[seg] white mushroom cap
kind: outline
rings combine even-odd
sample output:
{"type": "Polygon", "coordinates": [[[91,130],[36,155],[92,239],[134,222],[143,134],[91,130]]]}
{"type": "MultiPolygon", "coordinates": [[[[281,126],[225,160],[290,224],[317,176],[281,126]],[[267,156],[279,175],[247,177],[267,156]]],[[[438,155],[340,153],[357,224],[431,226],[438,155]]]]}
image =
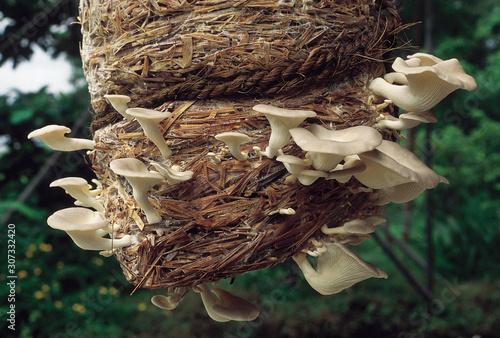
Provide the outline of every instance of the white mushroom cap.
{"type": "Polygon", "coordinates": [[[315,271],[303,253],[292,257],[296,262],[303,273],[305,278],[311,286],[314,289],[323,295],[329,295],[338,293],[351,286],[356,283],[371,277],[380,278],[388,278],[387,274],[382,270],[363,260],[344,245],[337,243],[326,243],[327,250],[318,257],[317,267],[315,271]]]}
{"type": "Polygon", "coordinates": [[[421,112],[429,110],[433,107],[449,94],[457,89],[464,89],[470,91],[475,89],[477,85],[473,77],[467,75],[457,59],[453,59],[442,61],[437,58],[426,57],[422,56],[413,56],[414,59],[419,59],[422,66],[415,66],[419,63],[415,61],[406,62],[402,59],[397,57],[392,66],[396,72],[404,74],[407,81],[407,85],[394,85],[381,78],[377,78],[372,81],[369,86],[370,90],[376,94],[389,99],[396,105],[407,112],[421,112]]]}
{"type": "Polygon", "coordinates": [[[368,187],[375,189],[385,189],[412,182],[424,189],[431,189],[441,182],[445,182],[443,177],[437,174],[423,163],[420,159],[409,150],[394,142],[384,140],[376,149],[358,155],[362,161],[367,165],[366,169],[362,172],[354,175],[361,183],[368,187]]]}
{"type": "Polygon", "coordinates": [[[354,155],[355,156],[349,156],[344,159],[345,163],[342,165],[337,165],[334,170],[329,172],[328,175],[327,180],[334,179],[341,183],[345,183],[350,180],[353,175],[361,172],[366,169],[366,165],[360,160],[358,156],[354,155]]]}
{"type": "MultiPolygon", "coordinates": [[[[392,187],[380,189],[381,194],[391,202],[396,203],[405,203],[411,201],[417,197],[427,189],[417,183],[413,182],[409,182],[392,187]]],[[[449,184],[448,180],[440,175],[440,179],[439,183],[449,184]]]]}
{"type": "Polygon", "coordinates": [[[185,181],[190,180],[195,172],[189,171],[182,172],[173,167],[172,168],[162,163],[152,162],[151,164],[154,166],[167,182],[172,185],[185,181]]]}
{"type": "Polygon", "coordinates": [[[414,113],[412,112],[400,115],[398,119],[390,115],[384,116],[384,119],[378,121],[378,123],[374,126],[380,129],[384,128],[396,130],[404,130],[412,128],[422,123],[433,123],[437,122],[437,116],[429,110],[424,112],[420,112],[414,113]]]}
{"type": "Polygon", "coordinates": [[[63,178],[53,181],[50,185],[50,187],[60,187],[64,189],[67,193],[84,206],[91,207],[100,212],[104,212],[105,210],[104,206],[94,197],[92,195],[90,191],[91,187],[85,179],[77,177],[66,177],[68,178],[63,178]]]}
{"type": "Polygon", "coordinates": [[[86,149],[94,149],[95,142],[91,140],[76,138],[68,138],[64,136],[66,133],[70,133],[71,129],[67,127],[58,125],[49,125],[42,128],[35,130],[28,134],[27,139],[37,138],[41,140],[48,146],[54,150],[63,151],[72,151],[86,149]]]}
{"type": "Polygon", "coordinates": [[[287,109],[274,107],[270,105],[259,104],[253,107],[253,110],[264,114],[270,123],[271,129],[271,134],[268,146],[265,151],[265,155],[269,158],[273,158],[280,149],[287,144],[290,139],[290,135],[289,130],[297,127],[307,118],[316,116],[316,113],[312,111],[287,109]]]}
{"type": "Polygon", "coordinates": [[[142,108],[128,108],[125,113],[135,118],[139,122],[142,127],[145,134],[159,149],[163,156],[166,158],[170,157],[172,153],[170,149],[167,145],[163,136],[159,128],[159,123],[172,115],[170,112],[161,112],[154,110],[142,108]]]}
{"type": "Polygon", "coordinates": [[[146,215],[148,222],[152,224],[160,222],[163,219],[158,215],[149,201],[147,195],[147,190],[164,179],[160,173],[148,171],[146,165],[139,160],[134,158],[123,158],[121,159],[116,159],[110,162],[110,167],[114,173],[125,177],[131,185],[133,189],[133,196],[146,215]]]}
{"type": "Polygon", "coordinates": [[[172,310],[176,308],[183,298],[186,293],[186,287],[179,287],[171,291],[169,290],[168,296],[160,295],[154,295],[151,299],[152,304],[162,309],[168,310],[172,310]]]}
{"type": "Polygon", "coordinates": [[[226,322],[230,320],[239,321],[251,321],[257,318],[259,314],[259,309],[249,302],[226,291],[218,288],[213,288],[211,292],[206,285],[199,285],[192,290],[201,293],[203,303],[207,312],[212,319],[219,322],[226,322]],[[212,294],[212,292],[217,295],[218,299],[212,294]]]}
{"type": "Polygon", "coordinates": [[[276,156],[276,160],[283,163],[288,172],[293,175],[297,175],[308,166],[312,165],[312,160],[308,159],[302,159],[298,157],[291,155],[281,155],[277,157],[276,156]]]}
{"type": "Polygon", "coordinates": [[[343,226],[333,228],[329,228],[326,224],[321,227],[321,231],[325,234],[331,235],[334,234],[367,234],[371,233],[375,231],[375,227],[370,221],[362,219],[356,219],[347,222],[343,224],[343,226]]]}
{"type": "Polygon", "coordinates": [[[308,186],[312,184],[319,178],[324,178],[328,177],[328,174],[322,171],[314,170],[302,170],[297,176],[298,179],[300,183],[306,186],[308,186]]]}
{"type": "Polygon", "coordinates": [[[104,95],[104,98],[108,99],[111,104],[115,110],[128,120],[133,120],[133,117],[127,114],[126,111],[128,108],[128,104],[131,100],[130,97],[123,95],[104,95]]]}
{"type": "Polygon", "coordinates": [[[47,223],[52,228],[65,231],[72,239],[76,245],[85,250],[110,250],[114,248],[121,248],[132,244],[132,237],[127,235],[120,239],[106,239],[97,235],[96,231],[108,227],[108,221],[103,218],[102,214],[93,211],[89,209],[78,207],[73,207],[60,210],[56,212],[47,219],[47,223]]]}
{"type": "Polygon", "coordinates": [[[229,150],[234,157],[239,161],[244,161],[248,159],[248,155],[241,152],[239,148],[241,144],[248,143],[251,139],[250,137],[244,134],[237,132],[224,132],[215,136],[216,139],[222,141],[228,146],[229,150]]]}
{"type": "Polygon", "coordinates": [[[330,130],[318,125],[313,125],[306,128],[296,128],[289,130],[296,144],[303,150],[308,152],[309,156],[313,161],[313,165],[316,170],[329,171],[333,169],[348,155],[354,155],[371,150],[380,144],[382,140],[381,134],[373,128],[364,126],[358,126],[336,131],[330,130]]]}

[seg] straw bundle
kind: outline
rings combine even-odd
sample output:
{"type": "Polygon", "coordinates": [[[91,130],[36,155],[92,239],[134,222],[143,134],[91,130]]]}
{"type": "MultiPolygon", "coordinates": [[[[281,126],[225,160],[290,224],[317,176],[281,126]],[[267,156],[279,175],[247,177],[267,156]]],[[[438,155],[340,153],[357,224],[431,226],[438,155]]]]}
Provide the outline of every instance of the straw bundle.
{"type": "MultiPolygon", "coordinates": [[[[81,0],[81,19],[83,35],[82,57],[95,115],[92,126],[96,148],[90,155],[93,169],[102,185],[107,220],[120,227],[119,233],[135,235],[141,243],[114,252],[127,279],[138,288],[190,287],[237,276],[244,272],[271,267],[306,249],[315,249],[310,240],[322,238],[321,226],[337,227],[350,220],[378,214],[380,208],[372,204],[373,196],[355,180],[342,184],[334,180],[320,180],[308,186],[285,181],[288,174],[282,163],[259,155],[255,147],[265,149],[272,129],[265,117],[251,109],[256,104],[265,103],[280,107],[313,110],[318,116],[307,119],[302,125],[319,124],[334,129],[373,124],[378,114],[368,101],[366,85],[369,80],[385,73],[384,58],[393,45],[401,23],[391,1],[279,1],[257,0],[227,1],[182,1],[160,0],[137,1],[81,0]],[[149,200],[163,219],[159,224],[149,224],[132,196],[132,189],[125,179],[111,171],[108,163],[119,158],[138,158],[152,170],[151,162],[160,162],[193,172],[193,179],[173,185],[162,182],[149,190],[149,200]],[[172,117],[160,123],[160,128],[173,155],[166,160],[151,141],[145,137],[138,122],[122,120],[104,98],[106,94],[128,95],[131,99],[129,106],[172,112],[172,117]],[[236,161],[215,136],[226,131],[237,131],[249,136],[251,141],[241,146],[241,150],[249,154],[247,161],[236,161]],[[217,164],[208,153],[215,153],[221,161],[217,164]],[[282,210],[294,210],[290,215],[282,210]]],[[[305,152],[292,142],[282,148],[284,153],[304,158],[305,152]]]]}

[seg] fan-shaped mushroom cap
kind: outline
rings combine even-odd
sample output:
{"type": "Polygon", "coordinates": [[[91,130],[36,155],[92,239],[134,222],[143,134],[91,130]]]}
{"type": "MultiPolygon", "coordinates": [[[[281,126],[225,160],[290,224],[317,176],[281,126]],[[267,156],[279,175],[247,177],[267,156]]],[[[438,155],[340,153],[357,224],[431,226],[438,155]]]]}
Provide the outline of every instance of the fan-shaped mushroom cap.
{"type": "Polygon", "coordinates": [[[305,278],[311,286],[314,289],[323,295],[329,295],[338,293],[351,286],[356,283],[371,277],[380,278],[388,278],[387,274],[382,270],[363,260],[344,245],[336,243],[326,243],[327,250],[318,257],[317,267],[315,271],[303,253],[292,257],[296,262],[303,273],[305,278]]]}
{"type": "Polygon", "coordinates": [[[354,175],[361,183],[368,187],[375,189],[385,189],[409,183],[414,183],[423,190],[433,188],[441,182],[446,182],[444,178],[437,174],[423,163],[420,159],[409,150],[394,142],[384,140],[376,149],[358,155],[367,167],[363,172],[354,175]]]}
{"type": "Polygon", "coordinates": [[[122,115],[125,119],[129,120],[133,120],[133,117],[126,113],[126,111],[128,108],[128,104],[131,100],[130,97],[123,95],[104,95],[104,98],[108,99],[108,100],[116,111],[122,115]]]}
{"type": "Polygon", "coordinates": [[[250,137],[244,134],[237,132],[224,132],[215,136],[216,139],[221,141],[225,143],[228,147],[231,154],[239,161],[244,161],[248,159],[248,155],[241,152],[239,148],[241,144],[248,143],[251,139],[250,137]]]}
{"type": "MultiPolygon", "coordinates": [[[[421,112],[429,110],[433,107],[449,94],[457,89],[464,89],[470,91],[475,89],[477,85],[473,77],[467,75],[457,59],[452,59],[444,61],[434,57],[421,53],[412,56],[412,61],[406,61],[401,58],[396,58],[392,66],[395,71],[404,75],[407,81],[407,85],[394,85],[381,78],[377,78],[372,81],[369,86],[370,90],[376,94],[389,99],[397,106],[408,112],[421,112]],[[420,62],[416,61],[417,58],[420,62]]],[[[389,74],[385,78],[392,78],[389,74]]]]}
{"type": "Polygon", "coordinates": [[[164,157],[167,158],[171,156],[171,150],[167,145],[163,136],[159,128],[159,123],[172,115],[170,112],[161,112],[154,110],[142,108],[130,108],[126,110],[126,114],[135,118],[139,123],[141,125],[146,136],[157,146],[164,157]]]}
{"type": "Polygon", "coordinates": [[[297,127],[307,118],[316,116],[316,112],[310,111],[279,108],[269,105],[260,104],[253,107],[253,110],[264,114],[270,123],[271,129],[271,134],[268,147],[266,149],[264,154],[269,158],[273,158],[280,149],[287,144],[290,139],[290,135],[289,130],[297,127]]]}
{"type": "Polygon", "coordinates": [[[386,219],[382,216],[376,215],[378,216],[370,216],[364,219],[357,219],[349,221],[343,224],[343,226],[333,228],[329,228],[326,224],[321,227],[321,231],[325,234],[330,235],[334,234],[349,235],[362,235],[372,233],[376,230],[374,226],[386,222],[386,219]]]}
{"type": "Polygon", "coordinates": [[[100,213],[85,208],[77,207],[73,207],[60,210],[56,212],[47,219],[47,223],[52,228],[65,231],[72,239],[76,245],[85,250],[110,250],[114,248],[121,248],[132,244],[132,237],[127,235],[120,239],[106,239],[97,235],[96,231],[104,228],[108,226],[108,221],[104,219],[100,213]]]}
{"type": "Polygon", "coordinates": [[[170,167],[164,164],[160,163],[152,162],[151,164],[153,165],[169,184],[173,185],[181,182],[186,181],[191,179],[194,173],[193,171],[188,171],[182,172],[173,167],[170,167]]]}
{"type": "Polygon", "coordinates": [[[41,140],[48,146],[54,150],[63,151],[72,151],[86,149],[94,149],[95,142],[91,140],[76,138],[68,138],[64,136],[66,133],[70,133],[71,129],[67,127],[58,125],[49,125],[42,128],[35,130],[28,134],[27,139],[37,138],[41,140]]]}
{"type": "Polygon", "coordinates": [[[396,130],[404,130],[412,128],[422,123],[433,123],[437,122],[437,116],[429,110],[424,112],[420,112],[414,113],[412,112],[400,115],[398,119],[390,115],[384,116],[384,119],[378,121],[378,123],[374,126],[380,129],[385,128],[396,130]]]}
{"type": "Polygon", "coordinates": [[[380,144],[382,140],[381,134],[373,128],[364,126],[358,126],[336,131],[330,130],[318,125],[313,125],[306,128],[294,128],[289,131],[296,144],[303,150],[308,152],[310,157],[313,161],[313,165],[316,170],[329,171],[333,169],[348,155],[354,155],[371,150],[380,144]]]}
{"type": "Polygon", "coordinates": [[[131,185],[133,189],[133,196],[146,215],[148,221],[150,224],[159,222],[163,219],[158,215],[149,201],[147,195],[147,190],[164,179],[160,173],[148,171],[146,165],[139,160],[134,158],[123,158],[121,159],[116,159],[110,162],[110,167],[114,173],[125,177],[131,185]]]}
{"type": "Polygon", "coordinates": [[[152,304],[162,309],[168,310],[172,310],[176,308],[183,298],[186,292],[186,287],[177,287],[172,293],[169,289],[169,296],[160,295],[156,295],[151,298],[152,304]]]}
{"type": "Polygon", "coordinates": [[[328,177],[328,174],[322,171],[314,170],[302,170],[297,176],[298,179],[301,184],[308,186],[312,184],[319,178],[324,178],[328,177]]]}
{"type": "Polygon", "coordinates": [[[350,180],[353,175],[361,172],[366,169],[366,165],[361,161],[357,155],[353,156],[349,156],[344,159],[345,163],[342,165],[337,165],[334,170],[329,172],[328,175],[327,180],[334,179],[341,183],[345,183],[350,180]]]}
{"type": "Polygon", "coordinates": [[[50,185],[50,187],[60,187],[64,189],[67,193],[84,206],[91,207],[95,209],[100,212],[104,212],[105,211],[104,207],[96,198],[91,195],[90,189],[91,187],[85,179],[77,177],[66,177],[68,178],[63,178],[53,181],[50,185]]]}
{"type": "Polygon", "coordinates": [[[259,314],[259,309],[249,302],[226,291],[218,288],[213,288],[211,292],[206,285],[199,285],[198,287],[201,292],[202,300],[210,317],[215,320],[221,322],[232,320],[237,321],[251,321],[257,318],[259,314]],[[218,298],[218,300],[213,296],[212,291],[218,298]]]}

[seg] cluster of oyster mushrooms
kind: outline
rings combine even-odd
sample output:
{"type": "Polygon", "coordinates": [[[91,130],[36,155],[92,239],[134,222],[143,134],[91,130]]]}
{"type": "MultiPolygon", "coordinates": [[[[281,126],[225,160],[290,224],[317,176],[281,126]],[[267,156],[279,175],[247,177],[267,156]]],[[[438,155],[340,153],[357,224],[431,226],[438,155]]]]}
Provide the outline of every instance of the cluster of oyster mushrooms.
{"type": "MultiPolygon", "coordinates": [[[[266,150],[254,147],[252,154],[241,151],[239,146],[250,141],[250,136],[237,132],[225,132],[214,136],[224,143],[236,161],[245,161],[251,156],[265,157],[281,162],[288,172],[286,182],[310,185],[319,180],[335,180],[343,184],[353,177],[361,183],[365,192],[373,192],[373,204],[404,203],[412,200],[427,189],[431,189],[448,181],[430,169],[415,155],[395,142],[383,139],[381,131],[407,129],[422,123],[436,122],[438,118],[428,110],[457,88],[472,90],[477,86],[474,79],[465,73],[457,59],[444,61],[430,54],[417,53],[404,60],[398,57],[392,65],[395,72],[373,80],[369,85],[370,101],[378,115],[374,117],[375,127],[357,126],[339,130],[319,125],[300,126],[308,118],[316,116],[315,111],[278,108],[270,105],[258,104],[252,108],[266,117],[272,130],[266,150]],[[292,140],[306,155],[302,158],[283,153],[282,148],[292,140]],[[406,111],[398,118],[380,112],[391,103],[406,111]]],[[[339,227],[329,228],[326,224],[321,227],[322,238],[309,240],[312,248],[304,250],[293,257],[311,286],[322,295],[335,294],[369,277],[387,278],[387,273],[363,260],[349,249],[347,245],[356,245],[368,239],[377,225],[386,222],[382,216],[374,215],[363,219],[351,220],[339,227]],[[318,259],[315,269],[307,258],[308,255],[318,259]]],[[[125,119],[138,121],[144,133],[159,149],[164,161],[151,163],[153,170],[137,158],[122,158],[111,161],[110,168],[115,174],[124,177],[132,187],[133,197],[143,212],[149,224],[163,222],[162,218],[148,199],[148,189],[163,181],[173,185],[192,179],[193,172],[180,170],[179,166],[169,165],[168,158],[173,155],[159,128],[160,122],[171,117],[171,113],[139,108],[129,108],[130,97],[110,94],[106,98],[125,119]]],[[[99,250],[102,255],[111,256],[116,249],[139,244],[139,236],[125,235],[119,238],[117,226],[109,223],[105,215],[105,198],[97,180],[95,190],[84,179],[71,177],[55,180],[50,186],[61,187],[76,200],[77,207],[68,208],[56,212],[46,220],[52,228],[66,231],[76,245],[85,250],[99,250]]],[[[203,284],[191,288],[199,294],[211,319],[222,322],[231,320],[244,321],[255,319],[260,312],[254,305],[219,288],[210,288],[203,284]]],[[[94,148],[94,141],[67,138],[63,135],[71,131],[67,127],[52,125],[33,131],[27,138],[39,138],[54,150],[69,151],[94,148]]],[[[174,309],[189,290],[185,287],[169,288],[167,296],[155,295],[151,302],[162,309],[174,309]]],[[[216,153],[207,153],[208,159],[216,164],[222,160],[216,153]]],[[[280,209],[279,214],[294,215],[295,209],[280,209]]],[[[121,194],[127,193],[117,184],[121,194]]]]}

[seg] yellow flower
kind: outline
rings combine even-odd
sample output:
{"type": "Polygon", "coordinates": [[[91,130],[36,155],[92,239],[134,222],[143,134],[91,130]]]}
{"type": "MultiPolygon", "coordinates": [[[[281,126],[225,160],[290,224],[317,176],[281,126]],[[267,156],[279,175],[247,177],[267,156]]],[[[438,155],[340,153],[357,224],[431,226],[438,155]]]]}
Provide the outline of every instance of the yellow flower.
{"type": "Polygon", "coordinates": [[[106,287],[102,286],[100,286],[99,289],[99,293],[103,295],[106,295],[108,293],[108,289],[106,287]]]}
{"type": "Polygon", "coordinates": [[[42,272],[42,269],[38,267],[35,267],[33,270],[35,275],[39,276],[42,272]]]}
{"type": "Polygon", "coordinates": [[[119,296],[119,292],[116,288],[112,287],[109,288],[109,293],[113,296],[117,297],[119,296]]]}
{"type": "Polygon", "coordinates": [[[23,279],[23,278],[27,277],[28,274],[26,270],[22,270],[20,271],[19,271],[17,275],[19,279],[23,279]]]}
{"type": "Polygon", "coordinates": [[[72,306],[72,310],[76,312],[82,313],[82,314],[86,312],[86,310],[85,306],[82,305],[77,303],[74,303],[72,306]]]}
{"type": "Polygon", "coordinates": [[[92,263],[93,263],[98,266],[102,266],[104,263],[104,262],[101,258],[97,257],[92,257],[91,259],[92,263]]]}
{"type": "Polygon", "coordinates": [[[50,290],[50,286],[46,284],[43,284],[41,288],[42,291],[46,293],[47,292],[50,290]]]}
{"type": "Polygon", "coordinates": [[[40,243],[39,246],[39,250],[43,252],[48,252],[52,251],[53,248],[51,244],[44,243],[40,243]]]}
{"type": "Polygon", "coordinates": [[[63,307],[63,303],[60,301],[58,300],[54,302],[54,306],[58,309],[61,309],[63,307]]]}
{"type": "Polygon", "coordinates": [[[39,290],[40,291],[36,291],[34,294],[34,295],[36,299],[40,299],[44,298],[44,294],[43,292],[39,290]]]}
{"type": "Polygon", "coordinates": [[[146,304],[144,303],[140,303],[138,306],[138,310],[141,311],[141,312],[146,310],[147,308],[146,304]]]}
{"type": "Polygon", "coordinates": [[[62,261],[58,261],[56,265],[57,268],[59,269],[63,269],[64,267],[64,263],[62,261]]]}

